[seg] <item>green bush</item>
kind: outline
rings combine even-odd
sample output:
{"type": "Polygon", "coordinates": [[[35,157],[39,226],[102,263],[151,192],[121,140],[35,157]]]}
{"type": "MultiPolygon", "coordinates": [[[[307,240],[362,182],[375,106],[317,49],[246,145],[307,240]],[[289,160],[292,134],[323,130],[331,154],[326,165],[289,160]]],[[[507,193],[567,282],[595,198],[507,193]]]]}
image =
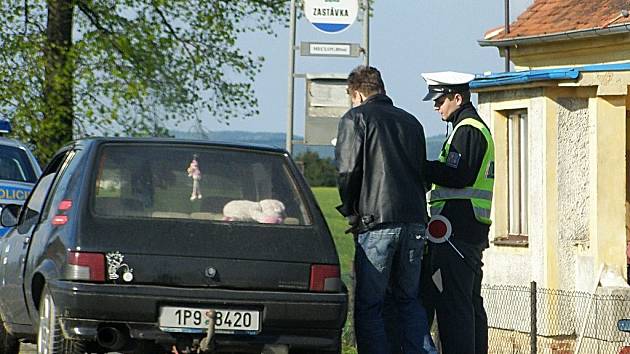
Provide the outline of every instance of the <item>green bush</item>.
{"type": "Polygon", "coordinates": [[[337,172],[333,160],[330,158],[321,158],[317,152],[307,151],[297,156],[296,159],[299,163],[303,165],[303,173],[310,186],[315,187],[324,186],[331,187],[336,186],[336,182],[337,172]]]}

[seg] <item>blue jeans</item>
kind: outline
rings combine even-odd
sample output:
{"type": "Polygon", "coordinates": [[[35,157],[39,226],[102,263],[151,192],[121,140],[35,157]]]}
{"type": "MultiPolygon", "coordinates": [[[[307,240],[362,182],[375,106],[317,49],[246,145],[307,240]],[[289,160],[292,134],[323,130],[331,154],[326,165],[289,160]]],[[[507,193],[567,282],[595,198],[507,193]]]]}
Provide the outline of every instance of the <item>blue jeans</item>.
{"type": "Polygon", "coordinates": [[[355,272],[356,280],[355,303],[355,327],[359,354],[385,354],[390,353],[389,341],[386,334],[383,309],[387,292],[389,288],[391,300],[396,308],[396,326],[400,332],[400,343],[403,353],[436,353],[429,333],[426,312],[418,298],[421,261],[423,254],[425,225],[413,223],[391,223],[379,225],[375,228],[358,235],[355,250],[355,272]]]}

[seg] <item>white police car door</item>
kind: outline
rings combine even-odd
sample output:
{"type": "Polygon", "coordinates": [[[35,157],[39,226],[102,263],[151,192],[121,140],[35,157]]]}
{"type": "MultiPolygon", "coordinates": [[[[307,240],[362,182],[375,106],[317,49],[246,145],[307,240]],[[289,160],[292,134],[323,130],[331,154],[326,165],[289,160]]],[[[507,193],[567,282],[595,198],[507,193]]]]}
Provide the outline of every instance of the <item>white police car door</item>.
{"type": "MultiPolygon", "coordinates": [[[[0,210],[3,205],[12,204],[17,204],[22,205],[30,193],[41,172],[41,170],[35,158],[27,148],[18,142],[10,139],[4,139],[0,137],[0,210]]],[[[4,236],[11,228],[0,226],[0,237],[4,236]]]]}
{"type": "Polygon", "coordinates": [[[58,171],[64,160],[64,153],[52,160],[38,181],[29,197],[21,210],[19,224],[2,239],[1,247],[2,267],[0,267],[0,283],[6,286],[0,286],[0,295],[4,322],[19,324],[29,324],[30,320],[25,303],[29,299],[24,296],[24,267],[32,235],[40,227],[41,214],[58,171]]]}

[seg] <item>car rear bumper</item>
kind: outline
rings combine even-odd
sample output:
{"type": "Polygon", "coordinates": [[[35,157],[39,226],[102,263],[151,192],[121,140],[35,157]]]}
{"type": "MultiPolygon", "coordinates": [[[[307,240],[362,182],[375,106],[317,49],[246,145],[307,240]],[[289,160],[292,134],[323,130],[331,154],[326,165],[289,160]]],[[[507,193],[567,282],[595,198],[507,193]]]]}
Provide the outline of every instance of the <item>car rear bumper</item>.
{"type": "Polygon", "coordinates": [[[56,281],[48,284],[59,313],[64,333],[67,337],[77,339],[95,339],[98,329],[104,325],[123,325],[127,327],[131,338],[151,340],[166,343],[174,343],[177,338],[188,334],[163,332],[158,325],[159,310],[161,306],[185,306],[209,308],[221,307],[257,309],[261,311],[261,331],[255,335],[233,335],[217,334],[216,339],[218,344],[236,341],[256,344],[277,343],[300,347],[304,346],[326,348],[337,345],[346,318],[347,306],[347,293],[310,293],[267,291],[249,291],[201,288],[195,289],[145,285],[107,284],[93,284],[63,281],[56,281]]]}
{"type": "MultiPolygon", "coordinates": [[[[218,347],[235,347],[242,346],[261,347],[267,344],[286,345],[292,348],[306,348],[310,349],[317,348],[324,350],[335,350],[339,348],[341,335],[341,329],[332,330],[315,330],[293,329],[289,331],[264,331],[256,335],[243,335],[215,334],[214,341],[218,347]]],[[[156,324],[147,323],[107,321],[107,325],[118,328],[124,326],[127,330],[131,339],[152,341],[162,344],[177,344],[180,338],[188,336],[199,339],[206,336],[203,334],[169,333],[160,330],[156,324]]],[[[104,322],[91,320],[68,318],[64,318],[60,320],[64,335],[69,339],[82,340],[96,340],[99,328],[103,326],[104,322]]]]}

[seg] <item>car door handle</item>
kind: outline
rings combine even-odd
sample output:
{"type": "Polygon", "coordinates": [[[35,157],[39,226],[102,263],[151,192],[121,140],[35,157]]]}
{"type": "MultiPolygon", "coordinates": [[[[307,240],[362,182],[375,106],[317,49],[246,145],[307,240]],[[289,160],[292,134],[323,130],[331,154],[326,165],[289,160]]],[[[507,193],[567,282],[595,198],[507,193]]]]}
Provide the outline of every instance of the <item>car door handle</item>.
{"type": "Polygon", "coordinates": [[[30,241],[30,237],[25,237],[23,241],[24,244],[28,244],[30,241]]]}

